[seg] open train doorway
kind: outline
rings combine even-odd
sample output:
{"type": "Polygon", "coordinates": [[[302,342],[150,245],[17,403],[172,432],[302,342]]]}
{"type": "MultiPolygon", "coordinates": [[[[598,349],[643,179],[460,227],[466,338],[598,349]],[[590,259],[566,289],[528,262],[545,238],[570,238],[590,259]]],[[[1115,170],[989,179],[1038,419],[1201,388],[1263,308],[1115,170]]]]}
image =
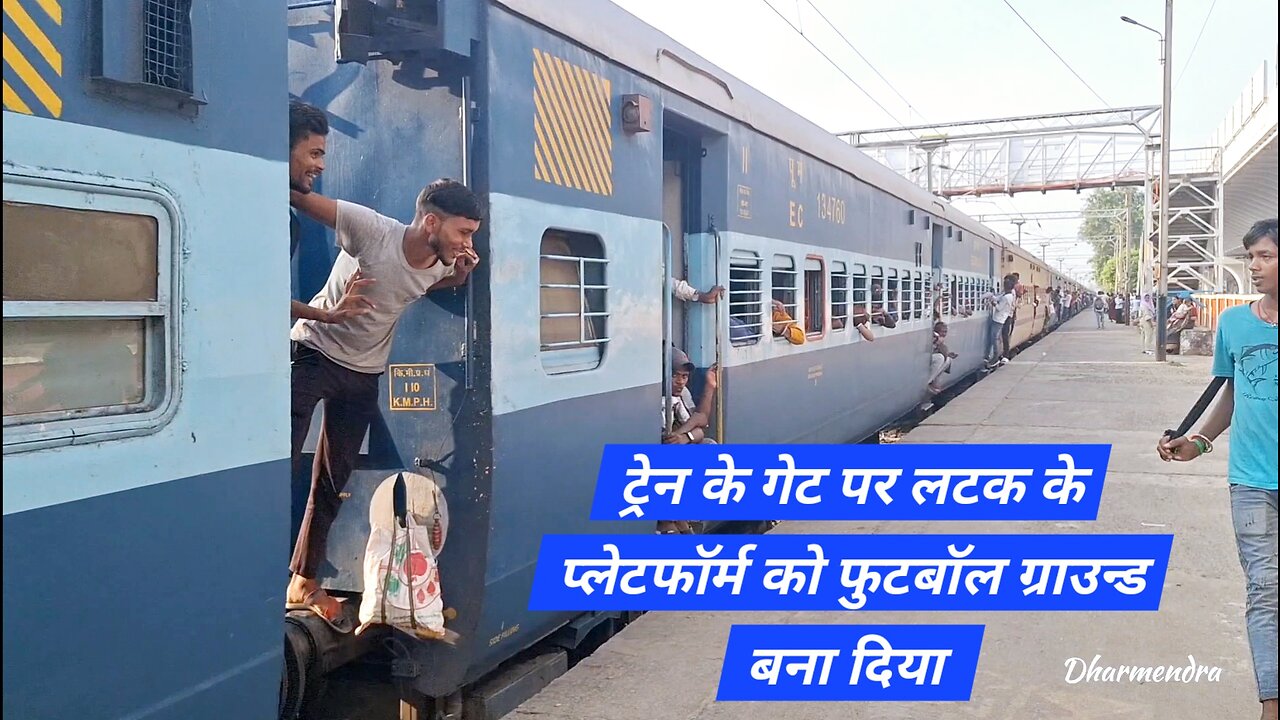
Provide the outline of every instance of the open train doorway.
{"type": "MultiPolygon", "coordinates": [[[[727,141],[724,135],[669,110],[663,117],[663,174],[662,178],[663,220],[671,235],[670,261],[666,271],[673,288],[684,283],[700,294],[727,283],[720,278],[719,236],[715,223],[716,208],[724,207],[727,182],[727,141]]],[[[720,362],[722,349],[718,339],[725,331],[720,325],[727,327],[727,298],[722,297],[715,304],[674,297],[669,298],[671,313],[666,335],[672,343],[686,354],[697,369],[689,383],[689,390],[695,399],[701,396],[706,369],[720,362]]],[[[717,400],[708,436],[719,440],[722,434],[723,403],[717,400]]]]}
{"type": "MultiPolygon", "coordinates": [[[[686,251],[686,234],[698,232],[700,209],[699,176],[701,168],[701,147],[697,137],[679,132],[667,126],[664,130],[663,147],[663,221],[672,234],[671,266],[667,271],[673,281],[688,281],[689,270],[686,251]]],[[[689,348],[689,336],[687,324],[688,313],[684,302],[675,301],[672,306],[672,341],[682,349],[689,348]]]]}

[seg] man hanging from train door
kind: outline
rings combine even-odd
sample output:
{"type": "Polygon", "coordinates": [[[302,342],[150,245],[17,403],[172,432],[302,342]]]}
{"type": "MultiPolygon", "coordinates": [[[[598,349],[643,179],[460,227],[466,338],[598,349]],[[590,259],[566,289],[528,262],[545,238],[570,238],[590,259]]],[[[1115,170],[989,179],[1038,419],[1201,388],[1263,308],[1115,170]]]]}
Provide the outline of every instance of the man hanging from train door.
{"type": "Polygon", "coordinates": [[[293,326],[292,401],[292,455],[297,463],[316,403],[323,400],[325,405],[308,501],[291,562],[292,576],[286,594],[286,609],[311,609],[343,633],[351,630],[341,604],[321,589],[315,575],[326,554],[327,535],[341,503],[340,495],[353,470],[365,433],[378,414],[379,380],[385,369],[398,319],[408,306],[429,292],[462,285],[479,261],[471,242],[481,223],[480,202],[470,189],[454,180],[440,179],[423,188],[417,199],[414,221],[408,226],[363,206],[310,193],[291,192],[291,204],[314,219],[335,229],[340,252],[324,287],[309,304],[323,310],[333,309],[355,274],[377,281],[363,290],[371,305],[367,314],[330,324],[302,318],[293,326]]]}

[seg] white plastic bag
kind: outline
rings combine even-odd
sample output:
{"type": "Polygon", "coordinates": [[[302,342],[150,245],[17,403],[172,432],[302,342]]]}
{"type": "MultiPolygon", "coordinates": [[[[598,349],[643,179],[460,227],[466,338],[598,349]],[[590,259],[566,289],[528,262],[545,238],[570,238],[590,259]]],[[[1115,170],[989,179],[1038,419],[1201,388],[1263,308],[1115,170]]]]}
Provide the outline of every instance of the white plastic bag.
{"type": "Polygon", "coordinates": [[[373,624],[390,625],[424,638],[442,638],[445,634],[439,571],[432,545],[430,528],[418,526],[412,513],[407,513],[404,529],[394,522],[390,529],[378,526],[372,528],[366,549],[364,567],[364,589],[359,613],[362,629],[373,624]]]}

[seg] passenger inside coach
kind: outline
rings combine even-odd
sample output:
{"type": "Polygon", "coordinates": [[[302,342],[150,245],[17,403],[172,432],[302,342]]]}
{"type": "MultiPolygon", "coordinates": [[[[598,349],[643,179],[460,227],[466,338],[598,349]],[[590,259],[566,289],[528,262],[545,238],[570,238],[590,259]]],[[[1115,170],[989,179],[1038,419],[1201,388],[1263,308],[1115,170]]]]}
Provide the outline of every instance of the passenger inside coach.
{"type": "MultiPolygon", "coordinates": [[[[875,337],[869,326],[870,322],[870,317],[864,310],[858,309],[853,311],[849,319],[849,323],[853,326],[866,341],[874,341],[875,337]]],[[[845,321],[838,318],[833,318],[832,323],[833,330],[845,327],[845,321]]]]}
{"type": "Polygon", "coordinates": [[[714,366],[707,370],[704,377],[704,388],[699,402],[695,406],[688,384],[695,367],[683,351],[674,347],[670,348],[672,395],[669,399],[672,412],[671,426],[665,426],[665,403],[664,408],[664,430],[661,441],[665,444],[716,444],[707,435],[714,404],[714,398],[718,385],[718,368],[714,366]]]}
{"type": "Polygon", "coordinates": [[[890,309],[896,300],[896,296],[890,292],[889,304],[886,308],[884,289],[880,283],[874,282],[871,287],[871,322],[889,329],[896,328],[896,318],[890,309]]]}
{"type": "MultiPolygon", "coordinates": [[[[662,444],[717,444],[707,436],[714,404],[714,398],[718,385],[718,368],[714,366],[708,369],[704,377],[704,389],[699,403],[695,406],[688,384],[695,367],[684,352],[673,346],[669,348],[671,367],[671,395],[663,405],[662,444]],[[671,410],[671,420],[668,426],[666,411],[669,403],[671,410]]],[[[656,523],[656,532],[660,534],[693,534],[696,523],[688,521],[677,521],[663,520],[656,523]]]]}
{"type": "Polygon", "coordinates": [[[774,336],[784,338],[794,345],[805,344],[805,335],[803,330],[799,325],[786,311],[785,307],[779,299],[773,299],[771,303],[772,321],[772,331],[774,336]]]}

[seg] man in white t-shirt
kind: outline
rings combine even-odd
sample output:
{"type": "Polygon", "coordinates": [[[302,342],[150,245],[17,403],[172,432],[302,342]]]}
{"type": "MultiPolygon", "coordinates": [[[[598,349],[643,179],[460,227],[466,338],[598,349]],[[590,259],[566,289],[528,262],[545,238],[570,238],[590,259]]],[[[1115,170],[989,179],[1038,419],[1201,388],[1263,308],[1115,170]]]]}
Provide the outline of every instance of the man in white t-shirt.
{"type": "Polygon", "coordinates": [[[326,552],[327,535],[341,502],[340,495],[353,469],[362,441],[378,411],[379,379],[385,369],[397,323],[404,309],[430,291],[462,285],[479,260],[472,247],[472,238],[482,222],[479,199],[461,183],[443,178],[428,185],[418,196],[414,221],[409,226],[358,204],[326,198],[315,193],[291,192],[291,203],[302,212],[335,229],[340,252],[323,289],[311,300],[310,305],[325,311],[337,305],[354,275],[372,281],[361,293],[370,301],[367,313],[334,323],[299,318],[292,331],[292,459],[298,465],[314,408],[323,399],[325,407],[308,501],[291,563],[292,577],[286,595],[287,609],[311,609],[343,633],[348,630],[341,604],[322,590],[315,577],[326,552]]]}
{"type": "Polygon", "coordinates": [[[990,320],[988,324],[986,356],[988,367],[1006,364],[1008,360],[1007,356],[1009,350],[1005,330],[1008,321],[1012,318],[1016,302],[1015,293],[1016,282],[1012,276],[1005,276],[1003,283],[1003,291],[1001,295],[989,298],[992,304],[990,320]]]}

